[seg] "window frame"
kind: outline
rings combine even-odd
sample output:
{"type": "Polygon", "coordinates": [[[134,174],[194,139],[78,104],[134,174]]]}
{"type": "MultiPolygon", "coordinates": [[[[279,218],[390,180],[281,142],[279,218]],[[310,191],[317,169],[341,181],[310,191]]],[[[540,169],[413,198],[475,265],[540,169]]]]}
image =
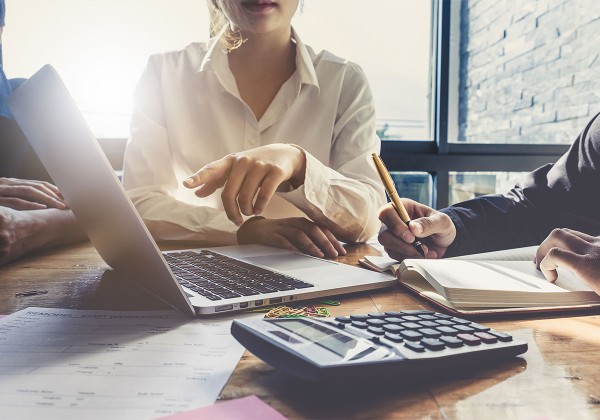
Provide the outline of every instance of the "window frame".
{"type": "Polygon", "coordinates": [[[460,39],[460,11],[463,1],[441,0],[432,0],[432,65],[431,90],[432,94],[431,109],[431,131],[433,135],[432,141],[398,140],[382,140],[381,156],[389,170],[395,172],[416,171],[429,173],[433,181],[433,191],[432,204],[435,209],[449,206],[449,188],[450,172],[505,172],[528,172],[545,164],[554,162],[569,149],[569,145],[545,144],[516,144],[486,143],[453,143],[448,140],[456,137],[458,123],[457,106],[459,87],[458,81],[459,61],[459,53],[450,45],[459,45],[455,40],[460,39]]]}

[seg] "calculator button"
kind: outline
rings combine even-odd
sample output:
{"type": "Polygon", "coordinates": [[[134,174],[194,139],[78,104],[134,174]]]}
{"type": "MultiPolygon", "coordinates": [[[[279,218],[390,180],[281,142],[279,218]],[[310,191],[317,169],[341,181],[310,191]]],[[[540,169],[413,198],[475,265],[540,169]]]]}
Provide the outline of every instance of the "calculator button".
{"type": "Polygon", "coordinates": [[[453,316],[450,320],[457,324],[471,324],[471,321],[469,321],[465,319],[454,317],[453,316]]]}
{"type": "Polygon", "coordinates": [[[456,329],[451,327],[445,326],[439,326],[435,328],[445,335],[448,335],[453,336],[458,334],[460,332],[456,329]]]}
{"type": "Polygon", "coordinates": [[[466,344],[470,346],[475,346],[481,344],[481,339],[478,338],[473,335],[465,333],[464,333],[456,335],[458,336],[456,337],[461,340],[466,344]]]}
{"type": "Polygon", "coordinates": [[[373,318],[367,320],[366,323],[371,326],[381,327],[383,325],[387,323],[382,319],[373,318]]]}
{"type": "Polygon", "coordinates": [[[368,316],[366,315],[350,315],[351,320],[356,321],[366,321],[368,318],[368,316]]]}
{"type": "Polygon", "coordinates": [[[392,324],[387,324],[382,327],[386,332],[395,333],[399,333],[399,332],[404,330],[404,328],[398,325],[392,324]]]}
{"type": "Polygon", "coordinates": [[[382,328],[373,326],[369,326],[367,329],[367,331],[373,334],[379,335],[383,335],[384,334],[384,330],[382,328]]]}
{"type": "Polygon", "coordinates": [[[369,326],[365,323],[367,322],[359,321],[352,321],[352,323],[351,325],[357,328],[364,329],[365,329],[369,326]]]}
{"type": "Polygon", "coordinates": [[[423,352],[425,351],[425,347],[420,344],[416,342],[407,341],[404,343],[405,347],[406,347],[416,352],[423,352]]]}
{"type": "Polygon", "coordinates": [[[403,314],[403,312],[385,312],[386,315],[392,317],[401,317],[403,314]]]}
{"type": "Polygon", "coordinates": [[[452,316],[445,314],[439,313],[435,313],[434,315],[436,319],[451,319],[452,317],[452,316]]]}
{"type": "Polygon", "coordinates": [[[441,319],[436,321],[438,324],[446,326],[454,326],[455,324],[455,323],[449,320],[445,319],[441,319]]]}
{"type": "Polygon", "coordinates": [[[437,338],[441,336],[443,334],[442,333],[436,330],[429,328],[425,328],[418,330],[424,336],[430,338],[437,338]]]}
{"type": "Polygon", "coordinates": [[[420,329],[421,327],[422,326],[418,324],[413,322],[405,322],[401,324],[400,325],[406,329],[420,329]]]}
{"type": "Polygon", "coordinates": [[[497,337],[486,332],[476,332],[474,335],[479,338],[485,343],[488,344],[492,344],[497,342],[497,337]]]}
{"type": "Polygon", "coordinates": [[[435,351],[443,350],[445,348],[445,344],[441,341],[437,339],[433,338],[423,338],[425,339],[421,340],[421,344],[428,349],[435,351]]]}
{"type": "Polygon", "coordinates": [[[339,322],[345,323],[349,323],[353,320],[349,317],[345,316],[339,316],[341,317],[336,317],[335,320],[339,322]]]}
{"type": "Polygon", "coordinates": [[[435,313],[436,312],[425,310],[406,310],[402,311],[403,314],[412,315],[421,315],[425,314],[430,315],[434,315],[435,313]]]}
{"type": "Polygon", "coordinates": [[[493,330],[489,330],[488,333],[497,337],[499,341],[504,342],[508,342],[512,341],[513,337],[508,334],[499,331],[493,330]]]}
{"type": "Polygon", "coordinates": [[[460,340],[454,337],[448,336],[443,336],[439,338],[441,339],[440,340],[445,343],[446,346],[453,348],[462,347],[464,343],[460,340]]]}
{"type": "Polygon", "coordinates": [[[437,319],[438,318],[434,315],[424,314],[423,315],[419,315],[419,319],[420,318],[424,320],[427,320],[432,321],[437,319]]]}
{"type": "Polygon", "coordinates": [[[387,323],[399,324],[403,322],[404,322],[404,320],[398,317],[387,317],[383,319],[385,320],[383,321],[389,322],[387,323]]]}
{"type": "Polygon", "coordinates": [[[401,316],[404,321],[414,322],[422,320],[417,316],[410,315],[401,316]]]}
{"type": "Polygon", "coordinates": [[[424,327],[432,327],[430,328],[437,327],[439,324],[436,322],[430,321],[424,320],[426,321],[419,321],[419,325],[420,324],[424,327]]]}
{"type": "Polygon", "coordinates": [[[386,314],[378,313],[369,313],[368,316],[370,318],[375,318],[382,319],[386,317],[387,316],[386,314]]]}
{"type": "Polygon", "coordinates": [[[393,342],[394,342],[398,343],[403,341],[403,337],[401,335],[393,333],[386,332],[384,336],[384,338],[385,338],[393,342]]]}
{"type": "Polygon", "coordinates": [[[460,331],[462,333],[471,333],[475,332],[475,329],[465,325],[459,325],[461,324],[453,326],[455,329],[460,331]]]}
{"type": "Polygon", "coordinates": [[[471,323],[469,326],[475,330],[479,332],[480,331],[482,332],[491,330],[489,329],[491,328],[475,323],[471,323]]]}
{"type": "Polygon", "coordinates": [[[422,339],[423,335],[416,331],[412,330],[404,330],[406,331],[402,331],[399,333],[404,339],[414,341],[418,341],[422,339]]]}

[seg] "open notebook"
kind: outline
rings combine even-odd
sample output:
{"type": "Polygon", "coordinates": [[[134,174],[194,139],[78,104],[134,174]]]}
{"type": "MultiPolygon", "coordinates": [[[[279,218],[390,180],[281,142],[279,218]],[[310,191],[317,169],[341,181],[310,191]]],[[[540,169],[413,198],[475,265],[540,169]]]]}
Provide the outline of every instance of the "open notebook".
{"type": "Polygon", "coordinates": [[[600,310],[600,296],[568,270],[559,269],[559,276],[556,283],[549,283],[532,262],[537,246],[435,260],[407,259],[401,263],[387,257],[366,257],[360,262],[369,268],[383,272],[388,271],[397,276],[401,284],[431,302],[452,312],[463,314],[474,314],[592,309],[596,308],[600,310]]]}

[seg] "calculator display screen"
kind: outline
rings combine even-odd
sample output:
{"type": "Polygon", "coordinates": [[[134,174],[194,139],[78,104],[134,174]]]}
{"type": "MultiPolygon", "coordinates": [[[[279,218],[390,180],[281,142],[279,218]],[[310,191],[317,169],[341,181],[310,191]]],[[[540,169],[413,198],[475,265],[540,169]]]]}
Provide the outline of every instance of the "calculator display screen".
{"type": "Polygon", "coordinates": [[[271,321],[280,327],[296,334],[329,350],[342,357],[346,356],[348,352],[352,352],[358,342],[353,338],[338,332],[320,324],[316,324],[302,319],[283,319],[271,321]]]}

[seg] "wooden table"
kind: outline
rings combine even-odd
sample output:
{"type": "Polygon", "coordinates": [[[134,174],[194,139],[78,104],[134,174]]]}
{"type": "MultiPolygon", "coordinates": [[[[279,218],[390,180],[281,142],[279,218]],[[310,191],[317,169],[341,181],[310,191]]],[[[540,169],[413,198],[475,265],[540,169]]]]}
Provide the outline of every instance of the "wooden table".
{"type": "MultiPolygon", "coordinates": [[[[341,384],[337,386],[305,383],[274,370],[247,351],[220,395],[222,400],[255,394],[289,418],[428,418],[435,419],[462,418],[575,419],[600,418],[600,316],[584,316],[482,321],[528,342],[529,350],[523,356],[499,365],[473,371],[466,369],[461,374],[441,380],[414,382],[414,378],[399,378],[409,386],[392,382],[377,384],[341,384]]],[[[108,269],[90,244],[85,243],[65,248],[46,251],[0,268],[0,313],[7,314],[31,306],[90,309],[134,310],[165,309],[165,305],[108,269]],[[47,289],[47,294],[16,298],[15,293],[47,289]]],[[[341,297],[342,306],[329,308],[333,316],[407,309],[433,309],[399,288],[364,294],[341,297]]],[[[352,248],[343,261],[353,265],[361,255],[376,253],[372,248],[363,245],[352,248]]]]}

